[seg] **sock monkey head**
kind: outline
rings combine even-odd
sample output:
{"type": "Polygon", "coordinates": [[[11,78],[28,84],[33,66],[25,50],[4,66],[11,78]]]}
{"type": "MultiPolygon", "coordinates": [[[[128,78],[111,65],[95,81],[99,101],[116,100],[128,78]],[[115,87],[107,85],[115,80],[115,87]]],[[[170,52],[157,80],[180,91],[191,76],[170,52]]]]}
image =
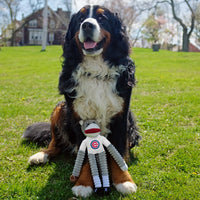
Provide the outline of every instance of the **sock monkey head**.
{"type": "Polygon", "coordinates": [[[81,120],[80,122],[82,131],[85,136],[88,137],[95,137],[99,135],[101,131],[101,130],[98,124],[95,120],[81,120]]]}

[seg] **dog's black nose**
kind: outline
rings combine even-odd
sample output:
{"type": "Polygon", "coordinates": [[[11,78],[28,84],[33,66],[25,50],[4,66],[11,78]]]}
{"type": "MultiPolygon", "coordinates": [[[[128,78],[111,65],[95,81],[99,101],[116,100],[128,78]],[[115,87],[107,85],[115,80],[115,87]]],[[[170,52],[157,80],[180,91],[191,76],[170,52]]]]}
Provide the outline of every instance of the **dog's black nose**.
{"type": "Polygon", "coordinates": [[[90,31],[94,29],[95,25],[89,22],[84,22],[82,25],[82,29],[85,31],[90,31]]]}

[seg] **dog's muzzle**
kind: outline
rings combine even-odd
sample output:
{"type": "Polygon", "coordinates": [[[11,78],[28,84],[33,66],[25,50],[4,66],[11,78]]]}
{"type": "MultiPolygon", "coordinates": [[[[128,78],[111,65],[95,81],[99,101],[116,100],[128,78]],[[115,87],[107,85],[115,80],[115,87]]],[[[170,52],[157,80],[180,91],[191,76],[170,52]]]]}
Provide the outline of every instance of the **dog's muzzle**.
{"type": "Polygon", "coordinates": [[[81,25],[79,34],[79,38],[80,42],[84,43],[85,41],[90,40],[98,43],[101,39],[101,32],[100,27],[96,19],[92,18],[87,18],[89,19],[84,20],[81,25]]]}
{"type": "Polygon", "coordinates": [[[90,54],[98,54],[102,52],[103,51],[99,49],[102,49],[103,39],[101,34],[101,30],[99,25],[96,19],[92,18],[87,18],[89,19],[84,20],[81,25],[80,27],[80,31],[78,36],[80,41],[82,44],[83,53],[86,55],[90,54]]]}
{"type": "Polygon", "coordinates": [[[96,29],[96,25],[92,23],[88,22],[84,22],[82,25],[82,29],[84,37],[85,38],[92,39],[93,37],[94,30],[96,29]]]}

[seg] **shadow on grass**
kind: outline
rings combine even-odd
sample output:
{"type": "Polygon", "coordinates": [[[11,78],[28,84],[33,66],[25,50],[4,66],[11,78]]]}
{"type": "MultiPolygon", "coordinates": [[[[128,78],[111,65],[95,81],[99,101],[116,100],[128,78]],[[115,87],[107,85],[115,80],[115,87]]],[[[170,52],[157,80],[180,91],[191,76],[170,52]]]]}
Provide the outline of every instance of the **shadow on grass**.
{"type": "MultiPolygon", "coordinates": [[[[75,197],[72,192],[72,188],[74,184],[69,181],[69,178],[73,170],[73,166],[75,158],[75,156],[69,156],[60,155],[47,164],[46,163],[47,166],[41,165],[29,165],[26,172],[30,173],[35,171],[39,172],[38,168],[43,166],[47,168],[48,168],[48,164],[49,165],[52,165],[53,171],[53,172],[49,177],[47,181],[45,179],[46,184],[37,194],[37,199],[40,200],[70,200],[85,199],[83,198],[75,197]]],[[[122,198],[122,194],[118,193],[114,187],[112,185],[111,189],[112,193],[108,196],[100,197],[94,194],[90,196],[92,197],[86,198],[91,200],[104,199],[114,200],[122,198]]],[[[133,156],[132,154],[130,164],[137,164],[138,160],[138,159],[133,156]]],[[[29,146],[36,145],[27,141],[23,141],[23,145],[31,145],[29,146]]],[[[42,178],[41,181],[43,181],[42,178]]],[[[39,147],[38,145],[37,148],[39,147]]]]}
{"type": "Polygon", "coordinates": [[[137,165],[139,163],[139,159],[134,155],[135,154],[131,152],[130,155],[130,160],[128,164],[129,166],[132,165],[137,165]]]}
{"type": "MultiPolygon", "coordinates": [[[[66,199],[64,200],[71,199],[73,196],[71,189],[73,185],[69,180],[73,167],[73,158],[67,158],[62,155],[54,159],[46,165],[53,165],[53,172],[49,177],[47,181],[45,179],[46,185],[38,192],[37,197],[37,199],[42,200],[59,200],[66,199]]],[[[31,172],[36,170],[39,166],[37,165],[31,165],[27,168],[27,172],[31,173],[31,172]]],[[[40,165],[40,167],[43,166],[45,165],[40,165]]]]}
{"type": "Polygon", "coordinates": [[[24,146],[29,147],[27,148],[34,149],[32,148],[36,149],[40,149],[47,148],[47,146],[45,145],[38,144],[29,140],[24,139],[21,141],[21,145],[24,146]]]}
{"type": "MultiPolygon", "coordinates": [[[[74,195],[72,194],[71,189],[73,185],[69,180],[69,178],[73,169],[73,165],[75,158],[75,156],[65,156],[62,154],[53,159],[49,162],[47,164],[33,165],[28,165],[27,169],[25,170],[29,173],[35,173],[33,172],[40,173],[45,173],[45,169],[46,169],[46,173],[50,174],[50,175],[46,181],[46,176],[44,175],[45,178],[37,181],[45,181],[46,185],[37,192],[35,191],[38,200],[62,200],[73,199],[74,195]]],[[[27,147],[25,148],[36,149],[39,151],[42,149],[46,148],[46,146],[42,146],[38,144],[32,142],[28,140],[22,140],[20,144],[27,147]]],[[[43,175],[39,175],[40,178],[43,175]]],[[[42,186],[37,186],[40,187],[42,186]]]]}
{"type": "MultiPolygon", "coordinates": [[[[73,157],[67,157],[67,158],[62,155],[58,157],[48,164],[50,164],[50,166],[53,161],[54,165],[54,171],[49,177],[47,181],[47,184],[38,192],[37,197],[38,200],[70,200],[85,199],[74,196],[71,190],[74,184],[72,184],[69,180],[69,178],[73,169],[73,157]]],[[[116,192],[115,188],[113,186],[111,187],[112,193],[108,196],[100,197],[94,194],[88,198],[86,198],[91,200],[104,199],[114,200],[118,199],[122,196],[120,193],[116,192]]],[[[27,168],[27,172],[31,173],[31,171],[33,171],[37,170],[38,166],[34,165],[27,168]]]]}

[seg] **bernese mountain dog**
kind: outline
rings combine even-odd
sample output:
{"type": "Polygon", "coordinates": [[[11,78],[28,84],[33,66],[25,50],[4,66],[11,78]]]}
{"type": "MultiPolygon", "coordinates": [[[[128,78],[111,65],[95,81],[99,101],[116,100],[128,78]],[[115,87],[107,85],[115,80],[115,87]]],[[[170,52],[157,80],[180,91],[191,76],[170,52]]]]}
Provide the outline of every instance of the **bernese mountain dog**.
{"type": "MultiPolygon", "coordinates": [[[[59,87],[60,94],[64,95],[65,101],[58,103],[53,112],[51,118],[51,123],[36,123],[27,128],[23,135],[24,138],[40,143],[45,143],[49,145],[47,149],[35,154],[29,158],[29,164],[36,164],[45,163],[51,158],[62,152],[69,153],[75,153],[85,137],[81,131],[80,120],[88,120],[92,119],[97,121],[101,128],[101,134],[106,137],[116,148],[125,159],[129,159],[130,149],[137,144],[140,137],[138,131],[134,118],[129,109],[132,88],[135,84],[135,66],[129,55],[130,48],[125,28],[117,14],[114,13],[104,7],[95,5],[89,5],[84,7],[77,13],[72,16],[65,39],[63,50],[63,55],[64,59],[61,73],[59,79],[59,87]]],[[[136,186],[128,171],[122,171],[111,157],[108,156],[109,166],[111,173],[112,182],[118,191],[126,194],[131,193],[136,191],[136,186]]],[[[90,195],[92,191],[93,185],[89,164],[86,157],[80,176],[73,188],[74,195],[85,197],[90,195]]]]}

